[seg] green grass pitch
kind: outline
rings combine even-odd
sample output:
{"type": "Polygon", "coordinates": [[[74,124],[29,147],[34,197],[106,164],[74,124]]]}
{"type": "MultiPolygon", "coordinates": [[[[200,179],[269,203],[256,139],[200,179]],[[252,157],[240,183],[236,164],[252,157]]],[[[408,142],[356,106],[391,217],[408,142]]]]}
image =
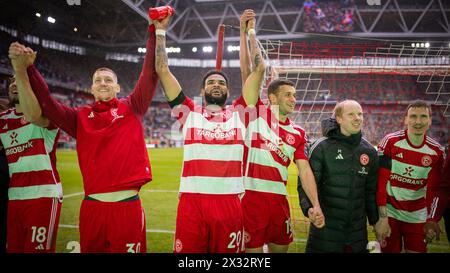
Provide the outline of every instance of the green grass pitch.
{"type": "MultiPolygon", "coordinates": [[[[153,180],[142,188],[140,194],[146,215],[147,223],[147,252],[154,253],[171,253],[174,234],[178,199],[179,180],[182,163],[182,148],[166,148],[162,149],[148,149],[152,168],[153,180]]],[[[57,150],[57,166],[62,182],[64,194],[64,199],[61,214],[58,234],[56,251],[62,253],[77,251],[76,246],[79,239],[78,226],[80,205],[83,195],[82,179],[77,160],[76,152],[71,150],[57,150]]],[[[298,207],[298,199],[296,191],[296,177],[297,173],[295,165],[290,165],[288,188],[292,222],[295,233],[295,241],[290,247],[289,252],[304,252],[305,243],[308,230],[308,222],[302,215],[298,207]]],[[[429,246],[429,252],[445,252],[450,253],[450,246],[444,233],[440,242],[434,243],[429,246]]],[[[372,232],[369,232],[369,240],[375,240],[372,232]]]]}

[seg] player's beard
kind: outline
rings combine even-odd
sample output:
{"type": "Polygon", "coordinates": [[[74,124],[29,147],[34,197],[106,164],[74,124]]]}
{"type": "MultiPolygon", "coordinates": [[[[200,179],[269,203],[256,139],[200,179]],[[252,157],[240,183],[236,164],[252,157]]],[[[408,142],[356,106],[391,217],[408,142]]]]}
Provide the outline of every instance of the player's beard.
{"type": "Polygon", "coordinates": [[[210,93],[205,93],[205,100],[207,104],[213,104],[217,105],[222,106],[224,105],[227,99],[227,94],[225,93],[221,94],[223,95],[219,97],[215,96],[211,96],[213,95],[210,93]]]}

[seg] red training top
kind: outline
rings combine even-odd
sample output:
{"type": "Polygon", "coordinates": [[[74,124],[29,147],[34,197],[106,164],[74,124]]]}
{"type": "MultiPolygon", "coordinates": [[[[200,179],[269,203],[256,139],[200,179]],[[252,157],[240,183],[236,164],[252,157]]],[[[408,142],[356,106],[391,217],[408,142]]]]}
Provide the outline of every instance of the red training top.
{"type": "Polygon", "coordinates": [[[134,189],[139,190],[141,186],[152,179],[151,170],[145,143],[142,122],[142,118],[150,104],[155,92],[158,78],[155,69],[155,36],[154,27],[150,27],[146,53],[142,70],[138,81],[132,93],[128,96],[120,100],[116,98],[107,102],[98,101],[91,105],[74,108],[68,107],[54,99],[50,94],[48,86],[34,65],[29,66],[27,70],[31,86],[41,106],[44,115],[59,127],[77,139],[77,149],[79,165],[83,176],[84,190],[86,195],[134,189]]]}

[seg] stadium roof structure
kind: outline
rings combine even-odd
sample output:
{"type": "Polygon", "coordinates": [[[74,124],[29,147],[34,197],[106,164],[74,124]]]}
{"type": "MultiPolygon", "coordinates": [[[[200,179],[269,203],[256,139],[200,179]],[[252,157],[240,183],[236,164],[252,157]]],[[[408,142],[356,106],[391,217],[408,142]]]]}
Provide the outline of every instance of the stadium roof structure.
{"type": "MultiPolygon", "coordinates": [[[[188,44],[216,42],[218,24],[224,24],[230,27],[226,30],[225,41],[239,41],[239,16],[245,8],[253,8],[257,14],[258,38],[263,39],[293,40],[314,37],[314,34],[303,32],[304,1],[294,0],[174,0],[170,1],[130,0],[49,0],[43,1],[15,0],[2,3],[0,10],[0,24],[16,29],[22,32],[63,41],[80,43],[98,47],[110,48],[143,46],[145,39],[148,7],[170,4],[175,7],[176,12],[167,35],[169,40],[177,44],[188,44]],[[50,25],[46,19],[48,15],[56,19],[56,23],[50,25]],[[40,13],[42,17],[37,17],[35,13],[40,13]],[[73,32],[76,26],[78,32],[73,32]]],[[[354,8],[354,30],[340,35],[389,39],[413,39],[424,38],[445,40],[450,38],[450,1],[442,0],[340,0],[354,8]]],[[[320,3],[322,0],[313,0],[320,3]]]]}

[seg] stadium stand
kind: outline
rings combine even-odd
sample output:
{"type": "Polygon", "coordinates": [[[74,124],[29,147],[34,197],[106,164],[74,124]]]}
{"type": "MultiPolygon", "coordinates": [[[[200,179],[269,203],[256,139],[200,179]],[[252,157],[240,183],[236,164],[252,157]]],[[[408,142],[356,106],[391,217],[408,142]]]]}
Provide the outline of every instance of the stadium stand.
{"type": "MultiPolygon", "coordinates": [[[[210,67],[190,66],[189,62],[213,61],[214,54],[204,54],[200,47],[217,43],[215,30],[219,21],[227,26],[224,46],[238,44],[239,20],[237,13],[251,6],[258,13],[258,37],[275,41],[291,41],[290,47],[282,47],[275,57],[269,56],[266,61],[276,59],[318,60],[358,61],[366,58],[391,56],[391,45],[400,46],[401,58],[410,53],[420,56],[433,51],[423,46],[428,38],[439,58],[449,58],[448,40],[441,45],[432,43],[450,37],[447,19],[448,1],[418,0],[402,0],[382,1],[382,6],[369,6],[370,1],[338,0],[275,0],[221,1],[130,1],[82,0],[81,6],[70,6],[66,3],[77,1],[38,1],[12,0],[0,12],[0,98],[7,98],[8,78],[12,72],[8,55],[8,48],[11,42],[18,41],[31,47],[39,53],[35,63],[50,85],[54,96],[67,105],[74,107],[94,102],[90,90],[94,70],[104,65],[117,73],[122,97],[129,93],[139,76],[143,54],[135,49],[145,45],[147,20],[143,15],[151,5],[163,5],[168,2],[175,3],[176,10],[173,27],[168,33],[168,46],[181,46],[181,54],[169,54],[169,61],[180,58],[180,63],[171,66],[171,71],[180,82],[184,92],[191,97],[199,97],[202,76],[210,67]],[[84,49],[75,54],[42,46],[44,39],[67,46],[79,46],[84,49]],[[52,25],[44,20],[51,10],[58,22],[52,25]],[[124,56],[121,61],[106,57],[108,53],[124,56]],[[379,47],[385,47],[386,52],[378,52],[379,47]],[[35,12],[42,12],[42,17],[37,18],[35,12]],[[29,36],[41,39],[35,43],[29,36]],[[71,32],[76,24],[79,32],[71,32]],[[199,51],[191,50],[194,45],[199,51]]],[[[347,99],[359,100],[364,110],[363,135],[375,146],[387,134],[402,128],[405,108],[414,99],[425,99],[433,104],[436,90],[449,90],[448,84],[442,88],[439,83],[419,82],[416,74],[340,72],[334,73],[319,71],[311,73],[303,71],[306,75],[294,74],[293,79],[303,78],[297,83],[306,89],[327,90],[315,98],[311,94],[303,100],[328,100],[320,118],[326,118],[332,110],[335,102],[347,99]]],[[[178,182],[182,156],[179,149],[149,149],[151,161],[162,165],[153,168],[155,179],[142,195],[145,204],[151,208],[146,232],[151,233],[151,252],[171,252],[176,209],[178,202],[178,182]]],[[[62,164],[58,166],[67,174],[64,180],[66,203],[63,207],[63,227],[60,233],[59,252],[70,252],[69,245],[76,242],[77,219],[72,217],[79,209],[76,202],[82,198],[80,183],[83,177],[74,175],[79,169],[74,156],[75,140],[62,131],[57,147],[64,148],[59,151],[62,164]]],[[[180,147],[183,143],[178,138],[176,122],[159,85],[151,105],[143,119],[144,134],[148,147],[180,147]]],[[[299,214],[295,177],[288,185],[293,224],[295,232],[293,252],[302,252],[309,225],[309,221],[299,214]]],[[[447,147],[450,134],[450,119],[444,106],[433,105],[433,123],[429,135],[447,147]]],[[[239,66],[223,68],[230,80],[230,103],[240,95],[241,83],[239,66]]],[[[299,121],[300,126],[315,133],[307,137],[313,142],[321,135],[320,128],[299,121]]],[[[238,53],[224,50],[224,61],[233,60],[237,63],[238,53]]],[[[439,251],[450,252],[446,242],[435,245],[439,251]]],[[[296,110],[300,112],[302,96],[298,93],[296,110]]],[[[374,240],[369,229],[369,239],[374,240]]]]}
{"type": "MultiPolygon", "coordinates": [[[[409,101],[416,99],[428,99],[422,87],[413,76],[389,74],[318,74],[314,76],[321,79],[321,88],[331,90],[329,100],[340,101],[346,99],[354,99],[360,102],[365,110],[365,130],[366,138],[375,146],[387,132],[395,131],[402,126],[403,110],[409,101]],[[392,116],[387,120],[386,115],[392,116]]],[[[137,79],[141,64],[113,61],[106,61],[94,56],[81,56],[37,47],[38,54],[37,63],[38,67],[44,76],[52,86],[52,91],[57,94],[58,99],[67,105],[73,107],[93,102],[93,98],[88,92],[91,82],[91,75],[98,65],[110,67],[116,71],[122,90],[119,97],[124,96],[132,89],[132,85],[137,79]]],[[[154,101],[144,118],[145,136],[149,143],[157,147],[175,146],[175,141],[171,139],[170,130],[175,120],[170,114],[170,110],[165,100],[161,87],[158,87],[154,101]]],[[[173,74],[178,78],[185,93],[192,97],[199,96],[201,84],[201,75],[211,68],[203,68],[173,67],[173,74]]],[[[446,144],[449,133],[448,126],[448,120],[442,114],[442,107],[432,106],[435,110],[433,114],[433,124],[430,135],[442,144],[446,144]]],[[[0,96],[7,96],[7,71],[11,71],[9,60],[7,56],[7,47],[3,43],[0,49],[0,68],[2,72],[0,96]]],[[[231,94],[229,102],[238,98],[241,84],[239,68],[226,68],[225,71],[229,77],[231,94]]],[[[60,142],[60,147],[73,147],[73,139],[63,133],[60,142]]],[[[304,51],[311,50],[316,46],[308,45],[304,51]]]]}
{"type": "Polygon", "coordinates": [[[303,22],[303,28],[304,32],[311,32],[315,33],[320,32],[347,32],[353,30],[353,1],[330,1],[308,0],[304,2],[304,10],[306,15],[303,22]]]}

